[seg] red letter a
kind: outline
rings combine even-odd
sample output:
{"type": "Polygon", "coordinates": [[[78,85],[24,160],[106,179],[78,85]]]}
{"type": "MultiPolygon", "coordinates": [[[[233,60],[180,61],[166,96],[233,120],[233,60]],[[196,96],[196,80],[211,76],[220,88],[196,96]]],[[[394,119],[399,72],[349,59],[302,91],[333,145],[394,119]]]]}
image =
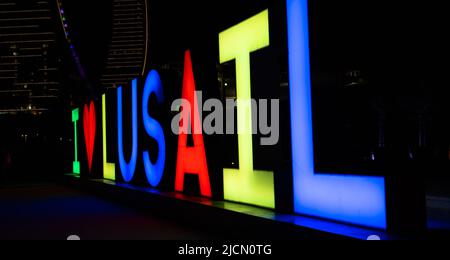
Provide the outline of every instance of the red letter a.
{"type": "Polygon", "coordinates": [[[182,122],[180,126],[177,164],[175,186],[175,190],[180,192],[184,191],[184,184],[185,174],[193,174],[198,175],[200,184],[200,191],[202,196],[207,197],[211,197],[212,195],[207,163],[203,137],[202,132],[197,129],[202,129],[200,117],[194,77],[190,51],[188,50],[185,54],[185,59],[183,85],[182,96],[183,102],[189,102],[191,109],[190,115],[183,116],[183,121],[187,121],[190,117],[194,147],[187,147],[188,135],[182,130],[183,124],[189,122],[182,122]]]}

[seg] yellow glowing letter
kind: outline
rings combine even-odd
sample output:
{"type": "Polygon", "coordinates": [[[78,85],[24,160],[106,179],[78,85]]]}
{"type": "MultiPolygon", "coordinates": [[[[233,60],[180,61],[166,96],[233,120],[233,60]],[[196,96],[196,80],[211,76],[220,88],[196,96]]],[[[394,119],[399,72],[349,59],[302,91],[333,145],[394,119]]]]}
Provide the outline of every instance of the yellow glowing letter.
{"type": "Polygon", "coordinates": [[[115,180],[115,164],[107,162],[107,135],[106,126],[107,128],[106,119],[106,94],[102,95],[102,118],[103,138],[103,161],[104,179],[111,180],[115,180]]]}
{"type": "Polygon", "coordinates": [[[267,10],[223,32],[219,36],[220,62],[225,63],[234,60],[236,61],[237,99],[237,109],[239,160],[240,169],[224,169],[224,194],[226,200],[240,202],[270,208],[275,208],[274,179],[274,173],[265,171],[255,171],[253,163],[253,155],[251,89],[251,78],[250,53],[264,48],[270,46],[269,27],[269,13],[267,10]]]}

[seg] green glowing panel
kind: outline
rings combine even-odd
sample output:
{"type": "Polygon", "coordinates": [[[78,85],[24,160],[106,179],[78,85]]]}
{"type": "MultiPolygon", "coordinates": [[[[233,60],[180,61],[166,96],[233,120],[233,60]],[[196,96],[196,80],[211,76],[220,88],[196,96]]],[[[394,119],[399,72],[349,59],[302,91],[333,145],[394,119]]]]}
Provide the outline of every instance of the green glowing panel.
{"type": "Polygon", "coordinates": [[[103,163],[104,175],[104,179],[111,180],[115,181],[115,164],[107,162],[107,134],[106,127],[107,129],[106,116],[106,94],[102,95],[102,113],[103,143],[103,163]]]}
{"type": "Polygon", "coordinates": [[[81,171],[80,170],[80,163],[78,160],[78,150],[77,123],[79,120],[79,109],[76,109],[72,111],[72,121],[74,125],[74,141],[75,155],[75,159],[73,163],[73,172],[75,175],[79,175],[81,171]]]}
{"type": "Polygon", "coordinates": [[[224,195],[226,200],[244,203],[269,208],[275,209],[274,173],[267,171],[255,171],[253,163],[253,138],[252,134],[251,77],[250,53],[264,48],[270,46],[269,27],[269,13],[267,10],[219,34],[220,62],[224,63],[236,60],[237,100],[237,110],[239,162],[240,169],[224,169],[224,195]]]}

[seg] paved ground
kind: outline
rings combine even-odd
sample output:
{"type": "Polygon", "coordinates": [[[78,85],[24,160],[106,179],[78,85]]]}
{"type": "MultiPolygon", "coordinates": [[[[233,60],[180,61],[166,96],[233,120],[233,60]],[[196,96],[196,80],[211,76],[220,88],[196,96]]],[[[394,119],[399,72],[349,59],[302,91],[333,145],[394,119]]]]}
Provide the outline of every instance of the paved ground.
{"type": "MultiPolygon", "coordinates": [[[[167,220],[108,201],[90,195],[67,187],[53,184],[17,184],[4,187],[0,186],[0,240],[7,239],[19,240],[23,239],[42,240],[47,239],[64,240],[71,235],[76,235],[85,240],[143,240],[206,240],[218,238],[211,233],[184,226],[182,224],[167,220]]],[[[432,231],[432,237],[449,237],[450,223],[450,199],[439,197],[428,196],[428,205],[429,227],[432,231]]]]}
{"type": "Polygon", "coordinates": [[[157,240],[212,239],[210,235],[187,227],[133,210],[83,193],[66,187],[49,184],[40,184],[0,188],[0,240],[5,239],[49,239],[64,240],[71,235],[77,235],[86,240],[95,239],[124,239],[128,240],[141,239],[157,240]]]}

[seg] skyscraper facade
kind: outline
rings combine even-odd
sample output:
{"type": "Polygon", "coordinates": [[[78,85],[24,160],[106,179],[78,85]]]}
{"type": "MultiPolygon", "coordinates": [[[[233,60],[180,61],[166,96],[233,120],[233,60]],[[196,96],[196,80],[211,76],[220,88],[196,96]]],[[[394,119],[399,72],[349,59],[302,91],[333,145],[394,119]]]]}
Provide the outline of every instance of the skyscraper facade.
{"type": "Polygon", "coordinates": [[[142,75],[145,73],[147,60],[149,35],[148,34],[148,22],[149,18],[148,11],[148,0],[113,0],[113,12],[112,35],[105,64],[106,64],[101,80],[104,87],[109,88],[114,88],[130,82],[130,80],[142,75]]]}
{"type": "Polygon", "coordinates": [[[30,114],[39,115],[48,112],[57,101],[60,94],[60,85],[58,64],[59,60],[57,38],[57,18],[53,1],[47,0],[30,0],[24,1],[0,0],[0,115],[30,114]]]}

